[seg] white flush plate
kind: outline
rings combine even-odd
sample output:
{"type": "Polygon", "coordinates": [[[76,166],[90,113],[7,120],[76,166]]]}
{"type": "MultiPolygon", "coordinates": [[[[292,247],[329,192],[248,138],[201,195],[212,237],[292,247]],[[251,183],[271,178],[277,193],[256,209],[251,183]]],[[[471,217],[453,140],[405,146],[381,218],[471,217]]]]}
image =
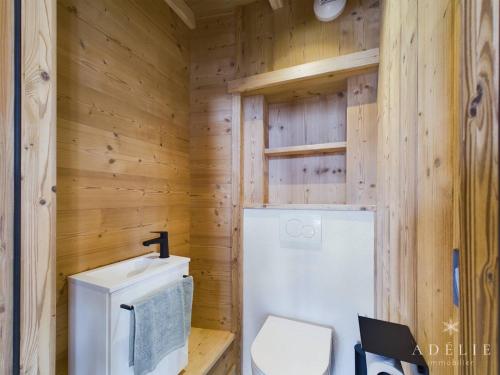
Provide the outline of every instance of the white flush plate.
{"type": "Polygon", "coordinates": [[[322,220],[321,215],[311,214],[307,214],[297,211],[297,213],[291,214],[280,214],[280,246],[284,247],[307,250],[321,250],[322,238],[322,220]]]}

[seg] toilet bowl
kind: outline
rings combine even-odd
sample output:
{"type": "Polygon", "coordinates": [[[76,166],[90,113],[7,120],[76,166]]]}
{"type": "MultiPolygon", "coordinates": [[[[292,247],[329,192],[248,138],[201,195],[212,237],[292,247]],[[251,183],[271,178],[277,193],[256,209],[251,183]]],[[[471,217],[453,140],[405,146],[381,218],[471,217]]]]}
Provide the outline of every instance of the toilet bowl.
{"type": "Polygon", "coordinates": [[[251,346],[252,371],[253,375],[325,375],[329,374],[331,356],[332,336],[332,330],[324,327],[269,315],[251,346]]]}

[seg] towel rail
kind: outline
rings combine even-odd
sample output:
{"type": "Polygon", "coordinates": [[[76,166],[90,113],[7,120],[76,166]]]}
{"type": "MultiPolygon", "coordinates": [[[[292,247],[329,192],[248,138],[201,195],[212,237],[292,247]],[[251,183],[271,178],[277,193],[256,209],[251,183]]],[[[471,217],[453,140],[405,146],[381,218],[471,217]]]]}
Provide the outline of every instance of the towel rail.
{"type": "MultiPolygon", "coordinates": [[[[134,309],[133,305],[122,304],[121,303],[120,308],[130,311],[134,310],[134,309]]],[[[183,275],[183,279],[184,278],[190,277],[190,275],[183,275]]]]}

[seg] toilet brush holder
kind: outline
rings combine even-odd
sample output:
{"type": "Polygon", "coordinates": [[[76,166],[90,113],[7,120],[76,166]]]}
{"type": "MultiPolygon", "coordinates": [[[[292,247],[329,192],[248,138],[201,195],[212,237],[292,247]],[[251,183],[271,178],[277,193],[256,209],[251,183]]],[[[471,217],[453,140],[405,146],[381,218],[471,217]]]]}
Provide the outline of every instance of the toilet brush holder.
{"type": "Polygon", "coordinates": [[[354,346],[355,356],[355,375],[367,375],[367,371],[366,354],[361,345],[359,343],[354,346]]]}
{"type": "Polygon", "coordinates": [[[415,365],[418,374],[429,375],[429,368],[423,356],[419,353],[415,353],[415,348],[417,347],[417,343],[408,326],[360,316],[358,317],[361,339],[362,350],[366,352],[393,359],[400,362],[404,362],[415,365]],[[381,340],[382,336],[385,339],[381,340]]]}

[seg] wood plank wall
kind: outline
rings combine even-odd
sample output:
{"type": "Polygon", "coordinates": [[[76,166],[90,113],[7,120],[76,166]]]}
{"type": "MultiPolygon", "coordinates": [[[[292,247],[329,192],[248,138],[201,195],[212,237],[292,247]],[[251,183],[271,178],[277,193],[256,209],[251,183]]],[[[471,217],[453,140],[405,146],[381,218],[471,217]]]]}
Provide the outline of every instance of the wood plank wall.
{"type": "MultiPolygon", "coordinates": [[[[197,327],[237,331],[239,313],[233,309],[232,256],[232,159],[232,96],[227,94],[226,83],[235,77],[237,68],[236,58],[237,44],[237,17],[234,13],[220,17],[215,17],[199,20],[191,40],[191,76],[190,80],[191,94],[190,122],[191,198],[191,253],[191,269],[195,282],[195,291],[193,305],[192,325],[197,327]]],[[[212,370],[212,374],[225,374],[237,361],[238,345],[232,345],[217,366],[212,370]]]]}
{"type": "Polygon", "coordinates": [[[417,105],[416,89],[417,65],[417,33],[416,2],[409,1],[401,2],[388,0],[383,3],[381,35],[378,104],[379,108],[379,130],[377,218],[377,294],[377,313],[379,317],[407,324],[416,330],[416,310],[415,297],[416,276],[414,265],[416,254],[416,215],[417,105]],[[400,204],[405,208],[399,211],[400,204]],[[400,227],[404,229],[400,235],[400,227]],[[390,249],[397,250],[390,253],[390,249]]]}
{"type": "Polygon", "coordinates": [[[239,51],[241,55],[240,59],[239,76],[242,77],[305,63],[325,58],[337,56],[378,47],[379,43],[379,0],[349,0],[344,11],[340,17],[334,21],[327,23],[319,22],[315,17],[311,1],[305,0],[287,0],[283,8],[273,11],[269,5],[269,1],[261,0],[244,7],[242,25],[242,47],[239,51]]]}
{"type": "Polygon", "coordinates": [[[0,178],[0,374],[12,374],[12,338],[13,290],[12,286],[13,272],[13,246],[12,242],[13,224],[13,139],[14,121],[13,117],[14,103],[14,1],[1,1],[0,6],[0,54],[0,178]]]}
{"type": "MultiPolygon", "coordinates": [[[[455,93],[455,82],[457,78],[455,68],[455,31],[454,26],[458,3],[453,1],[418,0],[418,21],[417,44],[418,48],[417,89],[418,128],[417,143],[417,238],[417,338],[425,348],[432,343],[444,347],[454,335],[443,332],[443,322],[458,320],[458,310],[453,306],[452,295],[452,250],[458,245],[455,241],[454,224],[458,214],[455,210],[454,198],[458,193],[455,189],[455,181],[458,176],[458,171],[455,164],[457,149],[457,139],[458,127],[454,111],[458,110],[455,93]]],[[[443,366],[435,362],[431,371],[436,375],[453,373],[455,369],[451,366],[443,366]]],[[[448,359],[443,351],[439,359],[448,359]]],[[[429,360],[437,361],[429,356],[429,360]]]]}
{"type": "Polygon", "coordinates": [[[67,276],[79,272],[156,250],[142,247],[141,241],[156,236],[148,232],[154,230],[169,230],[171,253],[181,255],[189,255],[190,226],[189,195],[189,69],[190,50],[189,30],[162,0],[58,0],[58,176],[57,249],[57,374],[67,373],[67,276]]]}
{"type": "Polygon", "coordinates": [[[288,0],[283,8],[273,13],[267,0],[260,0],[242,8],[234,14],[199,20],[197,28],[193,33],[191,43],[191,157],[191,247],[192,271],[197,281],[193,314],[193,325],[205,328],[226,329],[238,329],[238,300],[238,286],[233,285],[238,279],[231,276],[238,273],[237,254],[231,254],[233,239],[231,227],[239,219],[232,216],[232,176],[231,145],[232,99],[227,94],[227,82],[232,79],[361,50],[378,47],[379,33],[379,0],[350,0],[344,14],[336,21],[326,24],[316,20],[309,0],[288,0]]]}
{"type": "Polygon", "coordinates": [[[375,205],[377,198],[377,145],[378,141],[377,122],[377,104],[378,73],[370,73],[349,78],[347,92],[347,143],[348,147],[346,161],[346,203],[355,204],[375,205]]]}
{"type": "Polygon", "coordinates": [[[55,370],[55,335],[56,313],[55,267],[56,249],[55,237],[56,227],[56,122],[57,118],[56,103],[57,76],[56,71],[56,0],[24,0],[21,5],[22,11],[21,104],[22,129],[21,140],[22,145],[21,156],[21,257],[21,315],[20,370],[21,374],[53,374],[55,370]]]}
{"type": "Polygon", "coordinates": [[[268,124],[269,120],[268,105],[264,96],[259,95],[244,98],[242,104],[242,113],[241,117],[243,133],[242,135],[243,163],[242,180],[244,181],[243,185],[243,204],[245,208],[254,204],[268,201],[268,164],[265,157],[264,152],[265,147],[268,146],[268,124]],[[245,166],[252,166],[248,168],[245,166]]]}
{"type": "Polygon", "coordinates": [[[193,325],[202,328],[225,329],[230,330],[232,326],[231,305],[231,181],[231,144],[232,97],[227,92],[226,82],[236,77],[236,18],[234,14],[200,20],[191,40],[191,117],[190,121],[191,137],[191,259],[191,271],[194,276],[196,292],[194,298],[193,325]]]}
{"type": "Polygon", "coordinates": [[[462,169],[461,194],[461,305],[461,332],[466,354],[465,359],[471,361],[472,365],[462,367],[461,374],[474,375],[499,373],[499,285],[499,197],[499,88],[500,80],[499,65],[500,37],[499,2],[491,0],[463,0],[462,5],[462,21],[461,25],[463,32],[461,61],[463,78],[461,82],[462,93],[461,120],[463,139],[461,146],[461,165],[462,169]],[[480,346],[490,345],[491,355],[472,356],[474,343],[480,346]]]}
{"type": "MultiPolygon", "coordinates": [[[[384,20],[381,35],[381,54],[378,103],[379,111],[377,234],[377,310],[379,317],[409,325],[416,334],[418,343],[428,351],[428,344],[435,344],[443,348],[455,339],[443,331],[443,322],[457,319],[458,313],[452,302],[452,250],[455,246],[454,221],[457,217],[454,202],[456,196],[455,183],[457,176],[457,124],[455,116],[456,104],[455,86],[457,74],[456,68],[455,18],[457,14],[457,2],[445,0],[411,0],[405,1],[385,0],[383,4],[382,16],[384,20]]],[[[454,374],[454,366],[434,364],[431,374],[454,374]]],[[[448,360],[442,349],[439,356],[427,356],[429,361],[448,360]]]]}

